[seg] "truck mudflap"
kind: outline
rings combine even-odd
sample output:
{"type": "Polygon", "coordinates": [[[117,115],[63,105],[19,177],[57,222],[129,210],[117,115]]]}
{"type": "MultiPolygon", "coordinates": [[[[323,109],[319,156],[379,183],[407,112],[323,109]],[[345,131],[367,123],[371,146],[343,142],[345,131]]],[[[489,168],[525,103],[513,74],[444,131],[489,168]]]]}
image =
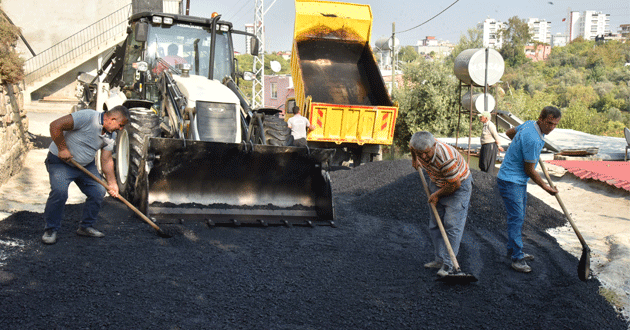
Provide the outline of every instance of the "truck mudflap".
{"type": "Polygon", "coordinates": [[[140,209],[150,218],[157,222],[175,222],[185,219],[197,219],[206,221],[209,225],[222,224],[238,225],[243,224],[267,225],[272,224],[297,225],[334,224],[334,213],[330,180],[326,167],[335,150],[213,142],[160,138],[150,138],[147,155],[152,164],[151,169],[144,165],[137,182],[140,209]],[[144,187],[140,187],[140,182],[145,182],[144,187]]]}

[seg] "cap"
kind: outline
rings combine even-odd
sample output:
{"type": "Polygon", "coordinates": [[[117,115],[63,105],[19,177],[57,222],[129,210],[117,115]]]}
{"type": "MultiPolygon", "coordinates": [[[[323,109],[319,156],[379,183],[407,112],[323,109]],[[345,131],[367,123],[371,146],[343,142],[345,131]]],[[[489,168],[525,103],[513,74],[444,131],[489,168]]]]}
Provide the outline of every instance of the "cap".
{"type": "Polygon", "coordinates": [[[487,118],[488,119],[492,118],[491,117],[491,113],[489,112],[483,112],[479,114],[478,113],[478,117],[482,117],[482,116],[487,118]]]}

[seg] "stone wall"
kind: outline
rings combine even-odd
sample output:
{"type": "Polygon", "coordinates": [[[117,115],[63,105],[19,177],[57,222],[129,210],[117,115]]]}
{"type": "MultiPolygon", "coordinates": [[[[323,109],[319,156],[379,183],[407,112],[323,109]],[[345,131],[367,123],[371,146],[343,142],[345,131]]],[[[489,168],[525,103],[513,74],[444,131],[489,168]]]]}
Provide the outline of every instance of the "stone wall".
{"type": "Polygon", "coordinates": [[[21,170],[28,151],[31,145],[28,138],[28,120],[23,102],[23,86],[20,84],[10,85],[0,84],[0,186],[12,176],[16,174],[21,170]]]}

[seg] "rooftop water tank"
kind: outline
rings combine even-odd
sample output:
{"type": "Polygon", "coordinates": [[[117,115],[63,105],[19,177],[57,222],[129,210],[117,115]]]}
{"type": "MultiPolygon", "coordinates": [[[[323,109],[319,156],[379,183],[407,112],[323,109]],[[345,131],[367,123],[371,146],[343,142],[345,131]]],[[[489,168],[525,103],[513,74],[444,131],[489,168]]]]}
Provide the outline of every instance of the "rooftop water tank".
{"type": "MultiPolygon", "coordinates": [[[[486,48],[477,48],[464,50],[457,56],[454,62],[454,72],[458,79],[467,85],[484,86],[486,77],[486,48]]],[[[490,86],[498,82],[504,73],[504,61],[500,53],[493,49],[488,48],[487,73],[487,85],[490,86]]]]}
{"type": "MultiPolygon", "coordinates": [[[[494,98],[491,94],[487,94],[487,102],[488,106],[485,109],[484,103],[485,99],[484,97],[484,93],[474,93],[472,97],[472,107],[473,111],[476,111],[480,113],[486,111],[490,112],[493,111],[496,105],[496,102],[494,98]]],[[[467,110],[471,111],[471,102],[470,91],[462,96],[462,107],[467,110]]]]}

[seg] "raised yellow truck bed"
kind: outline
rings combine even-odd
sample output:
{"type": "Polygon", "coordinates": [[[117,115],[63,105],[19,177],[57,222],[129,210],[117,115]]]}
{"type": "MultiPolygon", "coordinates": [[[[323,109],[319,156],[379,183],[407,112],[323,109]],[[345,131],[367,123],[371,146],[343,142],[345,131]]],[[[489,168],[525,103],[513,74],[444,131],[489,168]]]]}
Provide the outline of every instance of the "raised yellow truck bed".
{"type": "Polygon", "coordinates": [[[310,122],[315,128],[308,136],[308,140],[315,141],[341,143],[355,143],[359,145],[368,144],[390,145],[393,141],[394,127],[397,111],[397,107],[352,106],[313,102],[308,110],[310,122]]]}
{"type": "Polygon", "coordinates": [[[309,145],[328,148],[336,146],[338,156],[345,153],[353,157],[354,164],[372,160],[380,154],[380,145],[392,145],[398,105],[392,101],[370,46],[370,39],[372,20],[372,13],[369,5],[355,4],[329,1],[295,0],[296,15],[291,63],[292,74],[295,91],[295,102],[303,115],[309,118],[315,129],[308,134],[307,139],[309,145]]]}

